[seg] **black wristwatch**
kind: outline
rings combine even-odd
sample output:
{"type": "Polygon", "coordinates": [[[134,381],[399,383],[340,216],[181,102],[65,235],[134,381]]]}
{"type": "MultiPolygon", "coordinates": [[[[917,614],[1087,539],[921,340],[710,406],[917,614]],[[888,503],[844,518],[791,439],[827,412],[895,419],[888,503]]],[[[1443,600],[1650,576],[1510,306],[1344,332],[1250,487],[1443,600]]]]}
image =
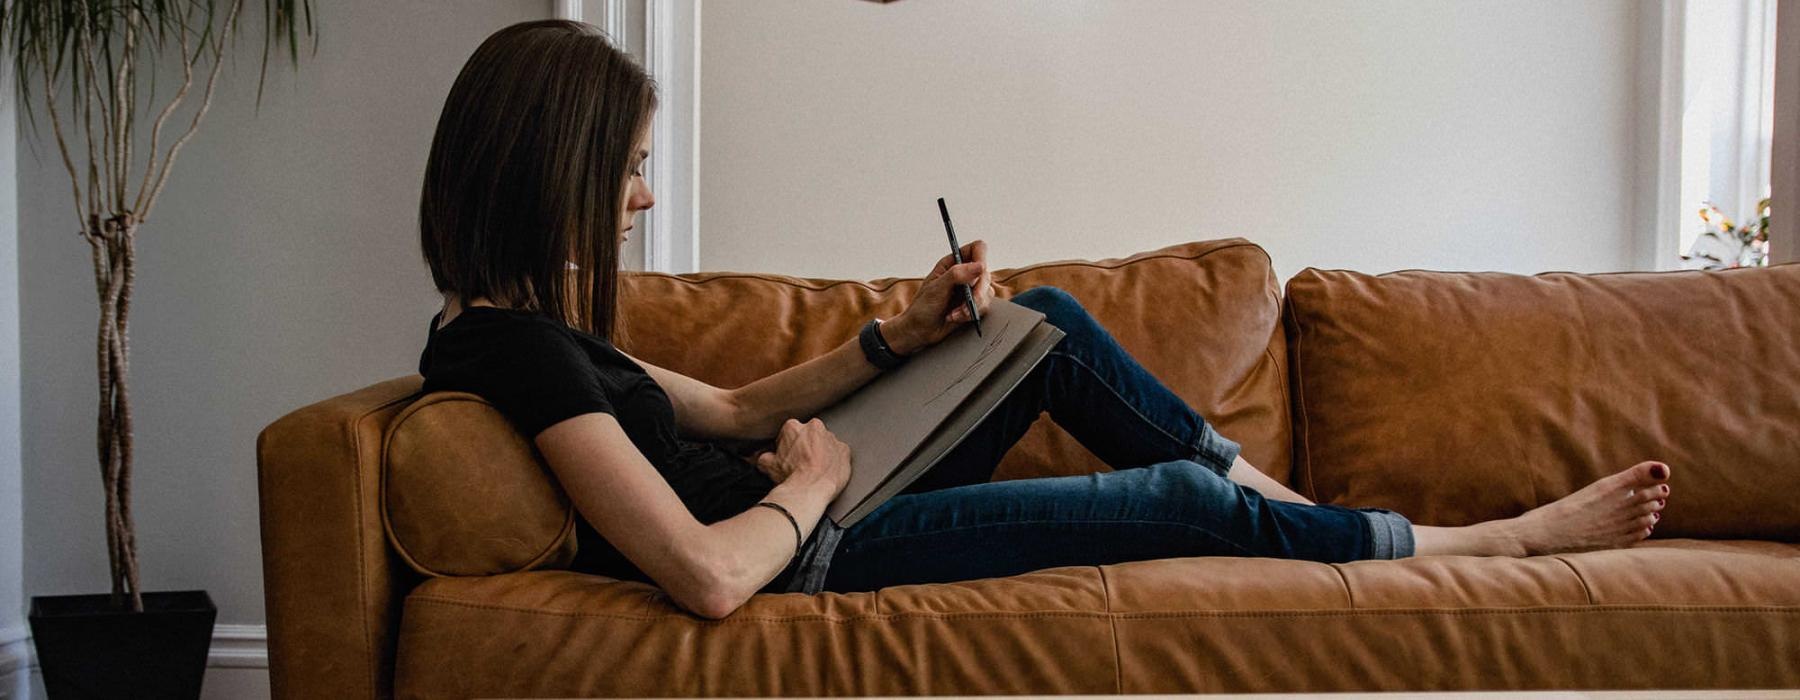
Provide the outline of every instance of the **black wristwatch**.
{"type": "Polygon", "coordinates": [[[879,331],[880,319],[872,319],[863,326],[859,335],[859,343],[866,359],[881,370],[888,370],[906,363],[907,358],[894,352],[879,331]]]}

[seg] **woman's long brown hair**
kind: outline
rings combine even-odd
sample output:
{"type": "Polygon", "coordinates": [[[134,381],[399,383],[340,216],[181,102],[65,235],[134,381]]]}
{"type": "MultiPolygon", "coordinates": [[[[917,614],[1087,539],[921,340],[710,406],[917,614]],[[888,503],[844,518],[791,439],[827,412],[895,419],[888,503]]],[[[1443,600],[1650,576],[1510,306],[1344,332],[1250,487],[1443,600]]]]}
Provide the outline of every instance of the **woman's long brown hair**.
{"type": "Polygon", "coordinates": [[[570,20],[536,20],[509,25],[487,38],[472,54],[451,87],[431,145],[420,204],[420,237],[423,255],[439,292],[455,292],[463,300],[485,298],[499,306],[544,312],[577,328],[610,340],[615,338],[619,271],[619,230],[632,145],[657,105],[655,85],[633,58],[612,46],[598,26],[570,20]]]}

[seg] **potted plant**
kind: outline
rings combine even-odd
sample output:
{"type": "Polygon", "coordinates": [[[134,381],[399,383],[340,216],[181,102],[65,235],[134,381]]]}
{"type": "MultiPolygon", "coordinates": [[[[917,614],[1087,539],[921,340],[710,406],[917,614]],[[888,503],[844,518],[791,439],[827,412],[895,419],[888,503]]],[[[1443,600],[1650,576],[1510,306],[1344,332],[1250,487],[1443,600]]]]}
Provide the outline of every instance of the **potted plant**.
{"type": "Polygon", "coordinates": [[[1757,203],[1755,215],[1747,224],[1740,226],[1708,200],[1699,211],[1699,216],[1707,229],[1696,240],[1689,253],[1682,256],[1685,267],[1700,269],[1722,269],[1765,266],[1768,260],[1769,244],[1770,198],[1763,198],[1757,203]]]}
{"type": "MultiPolygon", "coordinates": [[[[104,515],[112,582],[110,594],[33,597],[29,619],[46,689],[52,697],[196,697],[200,688],[216,610],[204,591],[145,592],[141,590],[131,507],[132,422],[127,381],[128,359],[127,327],[135,270],[135,235],[148,220],[179,152],[195,132],[210,105],[226,45],[236,30],[245,0],[0,0],[0,37],[9,42],[19,102],[36,130],[29,104],[34,91],[42,92],[61,158],[71,179],[80,237],[91,247],[100,312],[97,351],[100,395],[97,450],[105,501],[104,515]],[[153,114],[142,178],[133,177],[140,116],[149,117],[156,98],[156,68],[169,50],[179,50],[180,80],[166,104],[153,114]],[[199,100],[180,135],[160,154],[164,125],[190,96],[199,100]],[[140,72],[149,72],[150,95],[139,109],[140,72]],[[197,69],[205,70],[203,94],[196,95],[197,69]],[[71,136],[83,137],[85,148],[70,149],[71,136]],[[74,123],[64,126],[63,104],[74,123]]],[[[263,77],[270,47],[284,45],[297,69],[299,20],[313,37],[311,0],[265,0],[263,77]]]]}

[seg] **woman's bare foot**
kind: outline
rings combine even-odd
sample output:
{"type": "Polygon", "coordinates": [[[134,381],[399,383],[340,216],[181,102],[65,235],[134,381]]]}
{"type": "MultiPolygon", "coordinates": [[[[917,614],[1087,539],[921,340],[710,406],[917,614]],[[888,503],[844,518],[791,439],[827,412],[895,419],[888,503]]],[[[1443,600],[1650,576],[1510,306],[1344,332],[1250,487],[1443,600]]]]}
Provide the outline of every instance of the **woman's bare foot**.
{"type": "Polygon", "coordinates": [[[1621,547],[1641,541],[1651,534],[1669,495],[1670,468],[1662,462],[1645,462],[1598,480],[1576,492],[1513,518],[1463,527],[1446,528],[1415,526],[1416,555],[1449,554],[1526,556],[1621,547]]]}
{"type": "Polygon", "coordinates": [[[1573,494],[1520,515],[1511,523],[1527,555],[1622,547],[1643,540],[1651,534],[1669,495],[1669,466],[1659,462],[1644,462],[1596,481],[1573,494]]]}

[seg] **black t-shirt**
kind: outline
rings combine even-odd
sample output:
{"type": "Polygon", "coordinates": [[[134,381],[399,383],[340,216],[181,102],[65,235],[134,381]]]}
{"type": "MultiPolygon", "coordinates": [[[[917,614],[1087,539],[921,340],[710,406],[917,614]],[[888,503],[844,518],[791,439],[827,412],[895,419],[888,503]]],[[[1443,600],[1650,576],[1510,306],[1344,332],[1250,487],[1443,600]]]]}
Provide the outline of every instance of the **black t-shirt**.
{"type": "MultiPolygon", "coordinates": [[[[673,407],[666,393],[643,369],[607,341],[537,312],[478,306],[466,308],[440,330],[434,314],[419,366],[424,392],[447,390],[475,393],[492,404],[529,440],[562,420],[594,411],[614,415],[633,444],[666,480],[698,521],[708,524],[739,514],[767,495],[775,484],[756,467],[711,443],[685,440],[678,437],[673,407]]],[[[585,519],[578,516],[576,570],[625,579],[650,580],[602,537],[585,519]]]]}

